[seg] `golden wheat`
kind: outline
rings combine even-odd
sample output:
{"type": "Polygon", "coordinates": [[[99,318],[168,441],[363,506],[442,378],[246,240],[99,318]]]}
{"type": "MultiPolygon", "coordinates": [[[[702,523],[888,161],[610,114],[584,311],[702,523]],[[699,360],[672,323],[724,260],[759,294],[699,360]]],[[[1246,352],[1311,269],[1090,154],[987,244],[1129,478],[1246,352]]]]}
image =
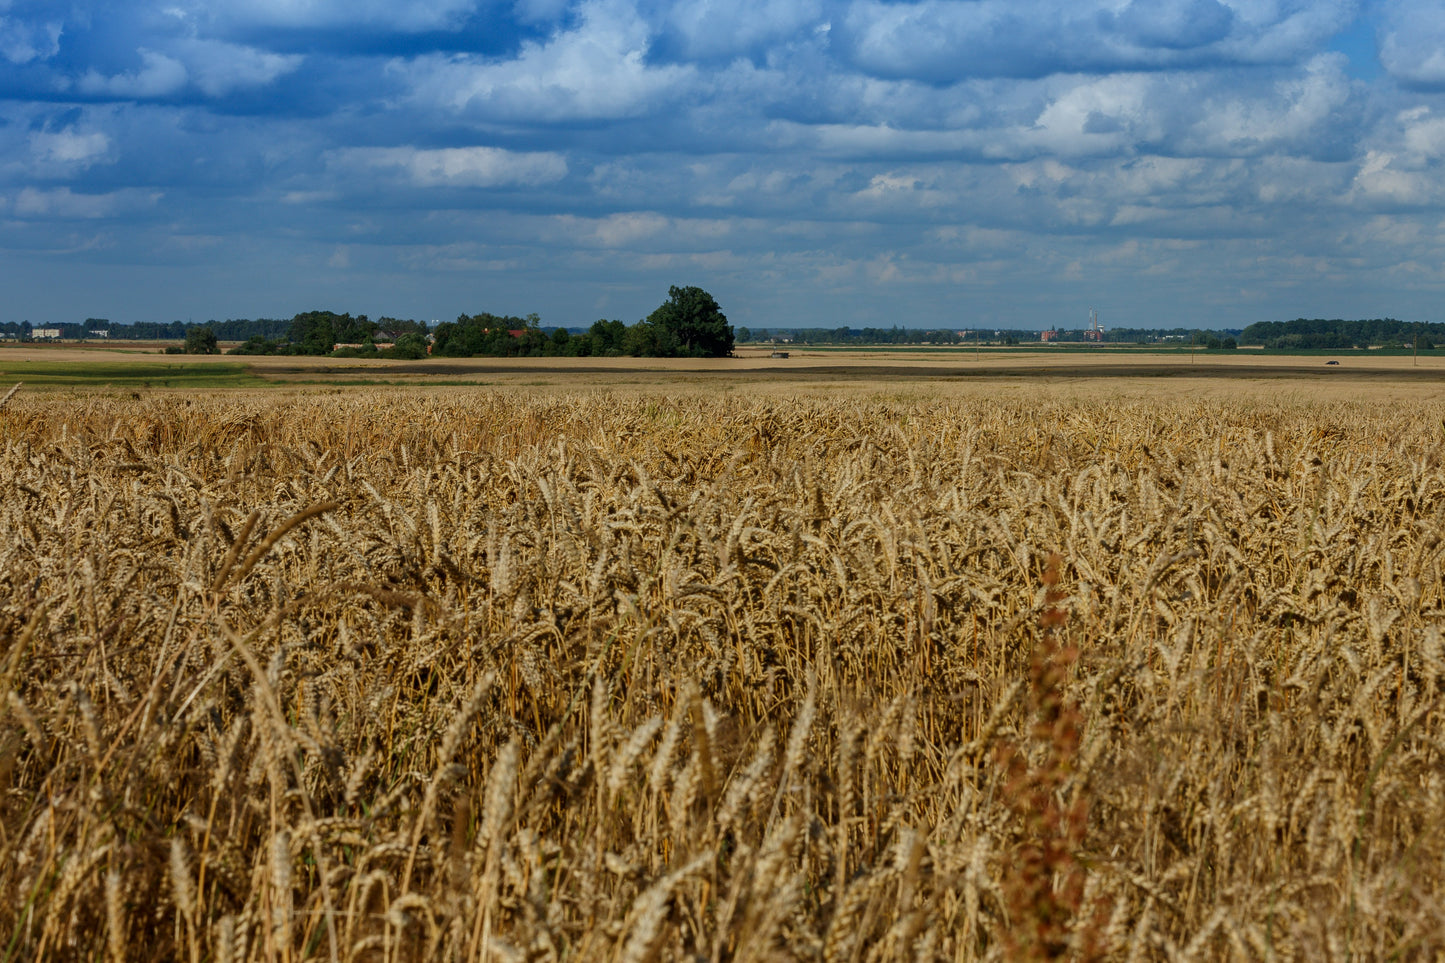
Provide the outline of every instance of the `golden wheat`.
{"type": "Polygon", "coordinates": [[[5,959],[149,956],[192,960],[975,959],[1064,954],[1084,958],[1432,958],[1445,952],[1445,769],[1441,769],[1445,520],[1442,411],[1354,405],[1050,405],[481,395],[443,397],[397,393],[221,399],[7,398],[0,416],[0,775],[0,920],[5,959]]]}

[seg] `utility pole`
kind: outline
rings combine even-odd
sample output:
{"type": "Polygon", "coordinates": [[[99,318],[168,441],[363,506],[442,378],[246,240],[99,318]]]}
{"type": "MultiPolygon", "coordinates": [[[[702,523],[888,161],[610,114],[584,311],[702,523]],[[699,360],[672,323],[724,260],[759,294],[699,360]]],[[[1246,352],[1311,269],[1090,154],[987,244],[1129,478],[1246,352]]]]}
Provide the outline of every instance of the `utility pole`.
{"type": "Polygon", "coordinates": [[[1421,326],[1422,322],[1417,322],[1417,327],[1414,341],[1413,360],[1413,365],[1418,367],[1418,344],[1421,326]]]}

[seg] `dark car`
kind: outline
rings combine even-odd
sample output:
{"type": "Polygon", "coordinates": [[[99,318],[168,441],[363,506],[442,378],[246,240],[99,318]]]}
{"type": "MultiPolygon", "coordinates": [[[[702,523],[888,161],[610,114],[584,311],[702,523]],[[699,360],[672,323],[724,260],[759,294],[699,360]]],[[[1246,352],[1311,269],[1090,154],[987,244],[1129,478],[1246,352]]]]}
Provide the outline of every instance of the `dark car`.
{"type": "Polygon", "coordinates": [[[1337,360],[1330,360],[1325,363],[1327,365],[1338,365],[1341,363],[1337,360]]]}

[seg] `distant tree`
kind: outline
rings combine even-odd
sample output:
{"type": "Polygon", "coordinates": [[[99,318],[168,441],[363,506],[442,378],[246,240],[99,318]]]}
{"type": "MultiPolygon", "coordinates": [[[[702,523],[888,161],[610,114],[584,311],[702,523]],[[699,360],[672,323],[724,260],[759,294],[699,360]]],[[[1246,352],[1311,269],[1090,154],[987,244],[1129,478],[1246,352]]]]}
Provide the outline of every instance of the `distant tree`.
{"type": "Polygon", "coordinates": [[[588,353],[593,356],[604,357],[624,354],[628,327],[620,320],[606,320],[600,319],[591,325],[586,336],[590,343],[588,353]]]}
{"type": "Polygon", "coordinates": [[[522,318],[481,313],[476,315],[459,315],[456,321],[439,324],[434,333],[433,354],[446,357],[492,356],[497,357],[526,356],[544,353],[545,338],[537,327],[538,317],[535,313],[522,318]],[[521,332],[513,336],[512,331],[521,332]]]}
{"type": "Polygon", "coordinates": [[[369,341],[373,341],[377,330],[377,325],[369,320],[368,316],[364,314],[353,317],[345,313],[333,321],[333,329],[338,342],[349,343],[363,343],[369,341]]]}
{"type": "Polygon", "coordinates": [[[227,353],[235,355],[268,355],[277,354],[279,346],[277,342],[260,334],[255,334],[240,344],[230,349],[227,353]]]}
{"type": "Polygon", "coordinates": [[[673,353],[704,357],[725,357],[731,354],[734,346],[734,332],[716,301],[707,291],[695,286],[681,287],[673,286],[669,288],[669,298],[647,318],[645,324],[657,329],[655,340],[658,348],[664,348],[669,340],[676,344],[673,353]]]}
{"type": "Polygon", "coordinates": [[[678,344],[671,328],[653,322],[649,319],[626,328],[621,351],[634,357],[670,357],[678,354],[678,344]]]}
{"type": "Polygon", "coordinates": [[[338,340],[332,320],[340,318],[334,312],[326,311],[301,312],[293,317],[288,332],[288,339],[295,347],[297,354],[320,355],[329,354],[338,340]]]}
{"type": "Polygon", "coordinates": [[[413,320],[404,320],[383,316],[376,323],[377,334],[393,341],[408,333],[417,333],[423,335],[427,334],[427,326],[425,322],[413,320]]]}
{"type": "Polygon", "coordinates": [[[1417,332],[1436,341],[1445,334],[1445,324],[1408,322],[1387,318],[1353,320],[1297,318],[1286,322],[1259,322],[1249,325],[1240,334],[1240,343],[1278,349],[1323,348],[1345,348],[1412,344],[1417,332]]]}
{"type": "Polygon", "coordinates": [[[184,351],[188,354],[219,354],[218,340],[214,330],[209,326],[193,326],[186,333],[184,351]]]}
{"type": "Polygon", "coordinates": [[[391,357],[414,360],[425,358],[427,354],[427,342],[424,333],[412,331],[403,334],[396,340],[393,347],[387,352],[391,357]]]}
{"type": "Polygon", "coordinates": [[[364,315],[339,314],[329,311],[314,311],[300,313],[293,317],[288,332],[288,339],[294,347],[294,353],[308,355],[329,355],[337,343],[361,343],[374,335],[377,326],[364,315]]]}
{"type": "Polygon", "coordinates": [[[736,329],[736,336],[738,343],[746,343],[751,342],[753,336],[750,328],[743,326],[736,329]]]}

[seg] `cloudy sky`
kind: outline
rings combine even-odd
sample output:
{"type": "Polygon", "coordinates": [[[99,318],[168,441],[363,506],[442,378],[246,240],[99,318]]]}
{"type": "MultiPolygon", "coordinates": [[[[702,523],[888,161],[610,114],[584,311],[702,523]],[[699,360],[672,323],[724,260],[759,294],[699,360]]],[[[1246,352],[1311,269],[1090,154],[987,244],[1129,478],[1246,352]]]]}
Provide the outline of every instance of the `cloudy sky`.
{"type": "Polygon", "coordinates": [[[1445,10],[1434,0],[301,0],[0,0],[0,322],[284,316],[315,308],[442,320],[463,312],[540,313],[546,324],[643,317],[674,283],[707,287],[737,325],[1082,326],[1092,305],[1106,325],[1228,327],[1297,316],[1443,318],[1445,305],[1445,10]]]}

